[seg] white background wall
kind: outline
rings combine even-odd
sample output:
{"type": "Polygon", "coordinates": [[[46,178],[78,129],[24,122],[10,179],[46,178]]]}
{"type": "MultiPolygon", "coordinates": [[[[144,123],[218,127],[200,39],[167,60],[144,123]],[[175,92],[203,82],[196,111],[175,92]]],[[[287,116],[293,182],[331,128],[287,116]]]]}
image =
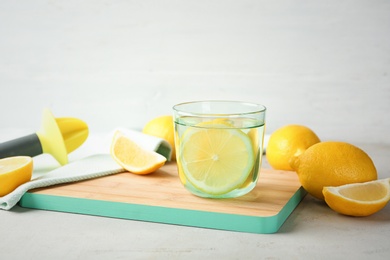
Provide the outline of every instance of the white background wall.
{"type": "Polygon", "coordinates": [[[334,139],[360,143],[390,143],[389,122],[390,96],[390,1],[383,0],[291,1],[233,0],[159,1],[155,0],[127,1],[54,1],[0,1],[0,3],[0,130],[33,132],[39,128],[42,109],[48,106],[57,117],[71,116],[81,118],[89,124],[91,133],[109,131],[118,126],[140,128],[152,117],[171,113],[171,108],[175,103],[203,99],[233,99],[257,102],[268,106],[267,132],[270,133],[280,126],[291,123],[308,125],[324,140],[334,139]]]}

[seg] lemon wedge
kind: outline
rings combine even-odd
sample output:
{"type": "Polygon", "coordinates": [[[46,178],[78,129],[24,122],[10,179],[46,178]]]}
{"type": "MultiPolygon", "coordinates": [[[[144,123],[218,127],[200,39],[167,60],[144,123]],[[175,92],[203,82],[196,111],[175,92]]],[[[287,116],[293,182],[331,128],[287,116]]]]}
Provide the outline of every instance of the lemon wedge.
{"type": "Polygon", "coordinates": [[[368,216],[377,212],[387,205],[390,199],[390,178],[383,179],[359,183],[348,184],[335,187],[324,187],[323,192],[325,200],[329,207],[341,214],[353,216],[368,216]]]}
{"type": "Polygon", "coordinates": [[[130,172],[137,174],[148,174],[154,172],[165,164],[166,158],[156,152],[143,149],[132,140],[128,137],[119,131],[117,131],[114,135],[111,145],[110,153],[114,160],[125,169],[130,172]]]}

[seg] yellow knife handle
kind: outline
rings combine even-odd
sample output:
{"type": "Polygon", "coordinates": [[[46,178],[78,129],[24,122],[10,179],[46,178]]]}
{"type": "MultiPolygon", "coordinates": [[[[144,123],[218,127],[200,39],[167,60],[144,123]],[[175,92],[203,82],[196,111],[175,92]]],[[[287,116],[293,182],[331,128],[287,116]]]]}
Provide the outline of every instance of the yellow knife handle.
{"type": "Polygon", "coordinates": [[[12,140],[1,143],[0,144],[0,159],[3,158],[15,156],[30,156],[32,157],[43,153],[42,146],[37,134],[34,133],[29,135],[12,140]]]}

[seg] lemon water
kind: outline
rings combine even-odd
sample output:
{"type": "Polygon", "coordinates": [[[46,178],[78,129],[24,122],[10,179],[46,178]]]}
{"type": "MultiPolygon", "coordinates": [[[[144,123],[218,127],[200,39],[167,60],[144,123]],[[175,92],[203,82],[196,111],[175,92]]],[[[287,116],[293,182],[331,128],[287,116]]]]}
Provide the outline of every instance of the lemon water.
{"type": "Polygon", "coordinates": [[[264,122],[257,119],[249,118],[227,118],[229,119],[214,117],[207,118],[187,117],[176,118],[175,125],[175,141],[178,170],[181,181],[187,190],[198,196],[212,198],[232,198],[244,195],[251,191],[257,184],[262,157],[263,149],[264,127],[264,122]],[[188,158],[197,158],[197,156],[203,160],[213,162],[208,164],[199,160],[192,162],[193,167],[188,166],[188,158]],[[214,143],[222,144],[217,152],[213,151],[207,151],[212,147],[214,143]],[[216,161],[224,166],[215,167],[216,161]],[[202,134],[207,131],[207,135],[202,134]],[[234,150],[239,147],[239,151],[234,150]],[[210,158],[204,159],[205,156],[210,158]]]}

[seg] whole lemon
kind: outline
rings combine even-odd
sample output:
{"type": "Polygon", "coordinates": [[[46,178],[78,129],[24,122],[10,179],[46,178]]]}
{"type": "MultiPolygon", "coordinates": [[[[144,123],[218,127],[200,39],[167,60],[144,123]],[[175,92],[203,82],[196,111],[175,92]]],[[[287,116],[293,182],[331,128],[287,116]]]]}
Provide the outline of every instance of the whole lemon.
{"type": "Polygon", "coordinates": [[[176,159],[175,145],[174,138],[174,128],[173,117],[169,115],[163,115],[165,116],[160,116],[153,119],[148,122],[147,122],[142,131],[143,133],[147,134],[161,138],[165,140],[171,145],[172,149],[172,155],[171,159],[174,160],[176,159]]]}
{"type": "Polygon", "coordinates": [[[319,199],[324,199],[322,191],[324,186],[338,186],[346,184],[371,181],[377,179],[377,172],[374,164],[370,157],[361,149],[349,143],[328,141],[318,143],[312,146],[299,156],[292,159],[291,164],[292,168],[297,172],[300,182],[304,189],[313,196],[319,199]]]}
{"type": "Polygon", "coordinates": [[[287,125],[278,129],[271,134],[268,144],[266,148],[266,157],[269,163],[274,169],[281,170],[285,170],[292,171],[292,169],[289,162],[292,157],[297,156],[304,152],[308,148],[314,144],[315,144],[321,141],[316,134],[309,128],[305,126],[301,125],[287,125]]]}

